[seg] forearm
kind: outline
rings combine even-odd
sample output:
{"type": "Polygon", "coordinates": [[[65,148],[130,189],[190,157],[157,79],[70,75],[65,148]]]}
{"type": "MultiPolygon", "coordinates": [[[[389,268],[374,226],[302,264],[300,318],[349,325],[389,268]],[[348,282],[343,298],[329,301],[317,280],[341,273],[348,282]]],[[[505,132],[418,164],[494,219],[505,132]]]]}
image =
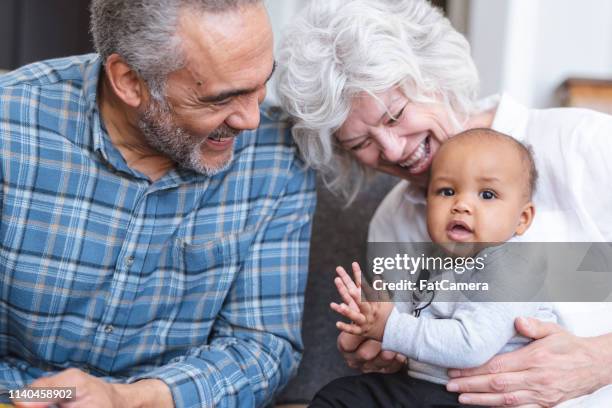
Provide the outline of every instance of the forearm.
{"type": "Polygon", "coordinates": [[[268,333],[256,332],[251,330],[247,333],[234,332],[232,337],[217,337],[207,345],[189,350],[184,357],[178,358],[170,363],[128,380],[132,385],[139,381],[155,379],[163,381],[169,387],[175,406],[186,407],[212,406],[219,407],[247,407],[264,406],[269,403],[278,389],[287,383],[292,374],[297,370],[300,355],[286,340],[268,333]]]}
{"type": "Polygon", "coordinates": [[[117,391],[128,405],[124,408],[174,408],[173,398],[169,388],[163,381],[155,379],[146,379],[130,384],[114,384],[117,391]]]}
{"type": "Polygon", "coordinates": [[[416,318],[410,315],[396,315],[389,321],[394,323],[386,327],[383,342],[383,348],[403,354],[410,358],[426,363],[444,367],[467,368],[482,364],[495,354],[503,345],[503,341],[487,342],[478,332],[470,331],[460,321],[449,319],[416,318]]]}
{"type": "Polygon", "coordinates": [[[486,303],[459,305],[451,317],[443,318],[424,317],[416,318],[409,314],[394,311],[387,324],[384,335],[383,348],[398,352],[419,361],[444,367],[463,368],[475,367],[482,364],[499,352],[515,333],[513,322],[515,317],[522,314],[529,306],[524,307],[520,304],[486,303]]]}

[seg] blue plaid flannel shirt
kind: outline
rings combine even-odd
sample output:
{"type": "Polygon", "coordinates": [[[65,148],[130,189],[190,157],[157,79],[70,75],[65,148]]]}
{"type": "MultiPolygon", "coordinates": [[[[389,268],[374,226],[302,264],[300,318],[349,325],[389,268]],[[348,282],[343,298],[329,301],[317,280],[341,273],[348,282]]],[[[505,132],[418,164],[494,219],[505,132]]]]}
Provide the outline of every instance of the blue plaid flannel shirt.
{"type": "Polygon", "coordinates": [[[73,366],[113,382],[132,382],[146,378],[158,378],[170,386],[176,407],[225,406],[259,406],[267,404],[296,371],[303,350],[300,333],[312,216],[315,203],[314,177],[297,157],[287,124],[263,110],[259,129],[243,133],[237,140],[232,168],[211,178],[178,168],[151,184],[144,175],[128,167],[105,130],[95,101],[101,62],[96,54],[38,62],[0,77],[0,181],[0,388],[16,389],[38,378],[73,366]]]}

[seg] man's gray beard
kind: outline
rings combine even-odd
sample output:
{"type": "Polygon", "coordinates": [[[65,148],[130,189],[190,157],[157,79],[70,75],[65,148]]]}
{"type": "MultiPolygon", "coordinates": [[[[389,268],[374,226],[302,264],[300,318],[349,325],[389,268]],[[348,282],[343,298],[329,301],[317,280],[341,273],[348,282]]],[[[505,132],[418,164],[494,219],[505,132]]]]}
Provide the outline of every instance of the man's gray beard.
{"type": "MultiPolygon", "coordinates": [[[[224,162],[217,165],[206,164],[202,159],[201,148],[206,139],[199,140],[181,127],[176,125],[167,102],[152,99],[139,118],[138,127],[150,146],[169,157],[179,166],[208,176],[212,176],[227,169],[233,160],[233,149],[230,153],[230,157],[224,162]]],[[[225,124],[213,131],[209,136],[224,137],[235,137],[239,132],[230,128],[225,124]]]]}

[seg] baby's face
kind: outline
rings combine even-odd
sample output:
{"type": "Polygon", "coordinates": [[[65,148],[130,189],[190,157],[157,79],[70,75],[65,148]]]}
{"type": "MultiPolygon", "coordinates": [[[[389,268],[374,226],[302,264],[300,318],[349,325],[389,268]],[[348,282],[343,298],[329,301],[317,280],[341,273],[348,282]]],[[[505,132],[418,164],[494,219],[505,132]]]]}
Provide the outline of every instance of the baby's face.
{"type": "Polygon", "coordinates": [[[441,148],[432,165],[427,200],[427,218],[428,230],[433,242],[439,243],[462,242],[505,242],[516,234],[521,234],[528,228],[534,208],[529,201],[526,188],[529,174],[522,160],[518,149],[509,142],[495,138],[470,137],[456,142],[450,141],[441,148]]]}

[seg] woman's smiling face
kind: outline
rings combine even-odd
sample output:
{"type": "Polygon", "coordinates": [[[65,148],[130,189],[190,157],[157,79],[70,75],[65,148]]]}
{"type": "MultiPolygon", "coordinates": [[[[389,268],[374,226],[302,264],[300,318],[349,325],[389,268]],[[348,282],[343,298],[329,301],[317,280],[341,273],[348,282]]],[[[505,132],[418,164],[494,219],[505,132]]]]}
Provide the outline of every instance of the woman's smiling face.
{"type": "Polygon", "coordinates": [[[445,108],[441,104],[419,105],[411,101],[397,88],[378,95],[378,100],[365,92],[354,98],[349,115],[344,123],[336,133],[336,137],[342,147],[351,152],[359,162],[368,167],[424,185],[427,180],[427,174],[432,160],[442,142],[454,134],[451,122],[445,108]]]}

